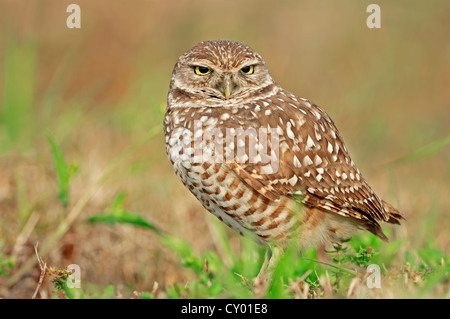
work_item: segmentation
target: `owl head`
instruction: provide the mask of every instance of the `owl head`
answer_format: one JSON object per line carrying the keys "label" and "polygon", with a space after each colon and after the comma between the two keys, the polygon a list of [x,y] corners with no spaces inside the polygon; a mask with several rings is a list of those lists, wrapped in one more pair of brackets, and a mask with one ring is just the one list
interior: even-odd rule
{"label": "owl head", "polygon": [[262,57],[248,46],[242,43],[232,41],[218,40],[201,42],[182,55],[176,64],[173,71],[168,98],[168,105],[187,104],[191,103],[197,105],[219,106],[229,104],[241,103],[248,97],[254,97],[263,94],[272,88],[275,84]]}

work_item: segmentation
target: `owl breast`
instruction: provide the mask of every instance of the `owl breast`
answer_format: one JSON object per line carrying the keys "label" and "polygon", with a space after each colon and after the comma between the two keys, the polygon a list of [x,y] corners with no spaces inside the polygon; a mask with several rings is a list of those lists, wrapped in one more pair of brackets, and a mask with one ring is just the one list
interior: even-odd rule
{"label": "owl breast", "polygon": [[[264,245],[271,241],[281,241],[286,240],[299,223],[293,216],[292,210],[293,202],[285,197],[273,202],[249,185],[235,173],[232,167],[235,163],[239,141],[227,142],[227,128],[234,133],[239,129],[240,122],[229,121],[233,112],[238,113],[235,109],[220,109],[201,107],[203,108],[175,108],[165,114],[166,152],[179,180],[183,183],[208,211],[231,228],[242,235],[251,237],[260,244]],[[246,123],[251,123],[254,117],[248,109],[242,108],[236,118],[246,118]],[[242,161],[250,161],[247,153],[250,149],[248,144],[240,156]],[[227,161],[227,155],[230,151],[230,145],[236,151]]]}

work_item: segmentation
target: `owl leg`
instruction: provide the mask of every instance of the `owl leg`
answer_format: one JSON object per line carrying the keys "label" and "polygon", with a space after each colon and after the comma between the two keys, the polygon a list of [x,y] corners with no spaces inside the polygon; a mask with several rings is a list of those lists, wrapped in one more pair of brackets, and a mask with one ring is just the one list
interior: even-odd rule
{"label": "owl leg", "polygon": [[272,280],[273,273],[283,253],[283,249],[278,246],[273,246],[268,248],[265,254],[265,258],[262,266],[259,273],[254,282],[255,291],[254,291],[257,296],[263,296],[266,292]]}
{"label": "owl leg", "polygon": [[278,246],[273,246],[275,247],[271,247],[271,255],[269,260],[268,263],[266,272],[268,277],[266,280],[271,281],[273,273],[281,258],[283,254],[284,249]]}
{"label": "owl leg", "polygon": [[271,255],[271,251],[270,248],[267,248],[265,255],[264,261],[258,274],[255,280],[255,284],[258,281],[264,281],[264,279],[269,263]]}

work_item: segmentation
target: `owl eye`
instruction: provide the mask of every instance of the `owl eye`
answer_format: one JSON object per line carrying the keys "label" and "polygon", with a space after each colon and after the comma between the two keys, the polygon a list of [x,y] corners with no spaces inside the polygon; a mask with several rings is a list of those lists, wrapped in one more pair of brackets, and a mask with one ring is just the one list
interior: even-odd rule
{"label": "owl eye", "polygon": [[241,73],[248,75],[253,74],[254,72],[254,66],[250,65],[252,66],[247,66],[243,67],[240,71],[241,71]]}
{"label": "owl eye", "polygon": [[212,70],[206,67],[198,66],[197,66],[194,68],[195,74],[200,75],[206,75],[212,72]]}

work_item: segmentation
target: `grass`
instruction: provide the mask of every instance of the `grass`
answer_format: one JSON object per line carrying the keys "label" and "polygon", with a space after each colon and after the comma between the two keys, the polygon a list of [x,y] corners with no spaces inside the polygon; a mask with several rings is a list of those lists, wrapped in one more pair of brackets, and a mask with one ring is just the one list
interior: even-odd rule
{"label": "grass", "polygon": [[[221,250],[220,252],[209,250],[201,254],[196,254],[194,247],[184,240],[163,231],[148,221],[137,213],[124,209],[125,194],[121,193],[117,195],[111,204],[104,212],[88,217],[87,223],[104,223],[112,227],[117,224],[127,224],[145,229],[156,234],[159,241],[178,256],[180,264],[193,273],[193,278],[185,284],[180,283],[170,286],[158,294],[158,298],[251,298],[256,297],[275,298],[312,298],[383,297],[390,294],[399,297],[418,298],[442,296],[448,298],[450,293],[449,276],[449,258],[443,251],[429,244],[424,249],[405,250],[399,255],[399,248],[408,243],[403,240],[398,240],[386,244],[371,234],[361,234],[352,238],[350,242],[334,245],[334,249],[328,252],[329,262],[320,261],[314,248],[300,254],[294,249],[287,249],[274,273],[274,280],[265,295],[255,295],[252,283],[257,274],[265,252],[249,239],[243,238],[244,246],[237,257],[231,249],[226,234],[219,222],[213,222]],[[78,288],[68,288],[67,283],[69,272],[50,266],[47,275],[51,278],[53,298],[111,298],[115,296],[115,287],[109,284],[102,293],[90,293]],[[63,207],[67,209],[69,181],[73,171],[65,162],[60,149],[53,139],[48,137],[55,163],[55,171],[58,178],[60,191],[58,197]],[[382,295],[378,294],[381,287],[373,288],[367,283],[371,274],[369,268],[375,264],[381,270],[380,279],[384,286]],[[2,256],[0,266],[2,271],[0,275],[7,276],[14,267],[14,263]],[[155,291],[135,291],[133,297],[137,298],[152,299],[156,298]],[[224,259],[230,262],[224,263]]]}
{"label": "grass", "polygon": [[[266,295],[258,296],[269,298],[368,298],[380,298],[392,296],[410,298],[443,297],[448,298],[450,293],[449,279],[449,258],[443,251],[430,245],[424,249],[406,250],[399,254],[399,248],[408,243],[403,240],[399,240],[386,244],[371,234],[366,233],[352,238],[348,243],[334,245],[334,250],[328,252],[330,262],[319,261],[316,250],[311,249],[299,255],[296,250],[287,250],[276,269],[273,281]],[[221,245],[224,249],[220,253],[225,254],[232,264],[225,264],[218,252],[209,250],[201,254],[196,254],[193,247],[186,241],[163,232],[134,212],[124,210],[122,205],[125,198],[125,194],[119,194],[107,212],[89,217],[88,223],[104,223],[112,225],[125,223],[144,228],[157,234],[160,241],[178,256],[180,264],[193,273],[193,278],[187,283],[168,286],[165,291],[157,293],[159,298],[255,298],[252,284],[264,255],[264,251],[249,239],[245,239],[240,255],[236,256],[229,250],[227,239],[220,225],[215,226],[222,240]],[[63,281],[68,278],[64,272],[57,280],[53,279],[55,292],[63,290],[66,298],[80,297],[101,298],[110,298],[114,296],[114,286],[108,285],[102,294],[89,296],[82,290],[75,293],[76,288],[68,288]],[[367,283],[371,273],[368,269],[375,264],[381,270],[380,279],[383,286],[378,288],[371,288]],[[154,291],[134,292],[134,298],[156,299]]]}
{"label": "grass", "polygon": [[[426,5],[418,2],[401,18],[402,26],[395,25],[400,7],[393,4],[382,4],[384,25],[378,34],[359,27],[358,9],[347,3],[333,8],[333,16],[323,16],[326,8],[289,1],[275,11],[282,17],[305,11],[303,24],[314,23],[318,28],[309,31],[294,24],[295,19],[280,19],[276,29],[269,29],[258,16],[274,12],[269,2],[263,2],[257,18],[252,11],[236,10],[235,29],[230,31],[221,24],[210,27],[218,18],[213,4],[208,4],[210,15],[201,21],[196,18],[196,7],[184,8],[178,16],[169,3],[145,10],[108,3],[124,24],[110,23],[102,13],[101,6],[82,4],[82,11],[91,15],[78,33],[58,28],[59,15],[47,8],[24,10],[23,4],[0,5],[1,23],[9,27],[1,29],[0,134],[0,298],[32,298],[42,273],[33,247],[49,267],[37,298],[318,298],[449,298],[449,210],[450,170],[448,92],[449,66],[447,57],[448,19],[439,13],[449,11],[445,2]],[[361,232],[348,242],[337,245],[323,257],[314,248],[301,253],[288,249],[276,270],[273,283],[266,295],[255,294],[252,283],[264,259],[265,250],[246,238],[240,237],[207,213],[177,180],[165,155],[162,122],[171,68],[179,54],[198,41],[216,37],[244,40],[265,56],[277,81],[298,94],[311,98],[329,112],[339,128],[355,161],[369,182],[382,197],[394,203],[407,217],[402,226],[383,229],[391,240],[387,244],[370,234]],[[23,12],[44,12],[50,16],[40,28],[27,29]],[[77,263],[81,268],[81,288],[68,288],[66,266]],[[369,288],[367,283],[371,278],[370,265],[378,265],[382,288]],[[245,29],[249,19],[258,23],[268,37],[260,39],[258,29]],[[286,59],[280,59],[280,51],[275,49],[282,39]],[[287,41],[286,34],[308,43],[308,50],[298,41]],[[107,32],[113,32],[115,41],[104,41]],[[335,21],[340,15],[346,16],[345,23]],[[424,30],[415,28],[417,21],[422,21]],[[419,48],[409,38],[424,42]],[[15,29],[15,20],[24,24]],[[320,39],[334,39],[331,44]]]}

